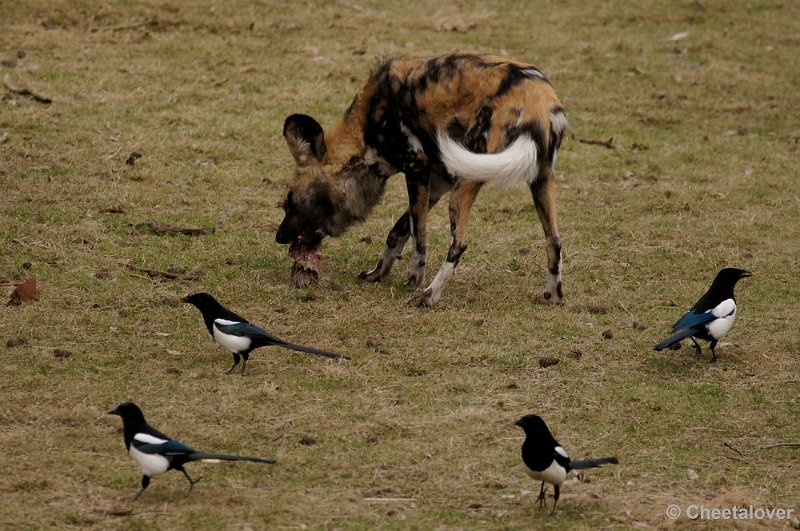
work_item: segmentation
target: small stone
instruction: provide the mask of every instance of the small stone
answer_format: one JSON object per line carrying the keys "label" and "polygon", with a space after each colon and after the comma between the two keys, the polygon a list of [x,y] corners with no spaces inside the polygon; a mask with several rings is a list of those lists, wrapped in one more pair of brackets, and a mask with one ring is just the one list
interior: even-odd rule
{"label": "small stone", "polygon": [[53,350],[53,356],[57,358],[64,359],[68,358],[72,356],[72,354],[70,351],[63,349],[57,348]]}
{"label": "small stone", "polygon": [[572,347],[566,354],[566,356],[570,358],[575,360],[579,360],[583,356],[583,352],[579,349],[576,347]]}
{"label": "small stone", "polygon": [[538,360],[540,367],[545,368],[558,364],[560,360],[558,358],[550,357],[543,357]]}
{"label": "small stone", "polygon": [[610,329],[608,329],[603,332],[602,333],[602,337],[605,339],[612,339],[614,336],[614,334],[612,330]]}
{"label": "small stone", "polygon": [[390,353],[384,346],[383,342],[379,338],[371,337],[367,339],[366,345],[371,348],[377,353],[387,355]]}
{"label": "small stone", "polygon": [[12,338],[7,341],[6,346],[9,349],[18,347],[23,346],[27,344],[27,339],[23,338]]}
{"label": "small stone", "polygon": [[130,154],[130,155],[126,161],[126,164],[132,166],[135,164],[138,159],[142,157],[142,154],[136,151],[135,151]]}
{"label": "small stone", "polygon": [[687,469],[687,478],[691,481],[695,481],[700,478],[698,474],[695,470],[691,469]]}

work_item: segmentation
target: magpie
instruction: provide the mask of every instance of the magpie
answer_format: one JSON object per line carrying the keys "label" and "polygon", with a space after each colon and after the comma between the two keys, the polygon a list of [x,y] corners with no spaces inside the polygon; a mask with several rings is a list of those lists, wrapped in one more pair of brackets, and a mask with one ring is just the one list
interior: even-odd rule
{"label": "magpie", "polygon": [[560,485],[564,482],[569,471],[599,467],[604,464],[618,464],[618,458],[612,457],[571,461],[566,452],[555,439],[541,417],[531,414],[518,419],[515,424],[524,430],[526,437],[522,447],[522,459],[526,468],[526,472],[533,478],[542,482],[538,500],[541,508],[546,505],[545,494],[545,482],[554,485],[554,501],[551,514],[555,512],[560,493]]}
{"label": "magpie", "polygon": [[143,473],[141,488],[134,498],[135,502],[148,486],[152,476],[159,475],[169,470],[177,470],[183,473],[190,483],[190,493],[195,483],[199,482],[202,478],[192,479],[184,469],[184,465],[189,462],[201,460],[207,460],[213,462],[221,460],[234,461],[247,461],[274,464],[276,460],[253,457],[206,453],[197,451],[167,436],[148,425],[140,408],[132,402],[125,402],[107,413],[121,417],[123,422],[125,445],[130,455],[141,467]]}
{"label": "magpie", "polygon": [[207,293],[200,292],[183,298],[182,302],[194,305],[202,314],[206,325],[213,338],[218,344],[232,353],[235,362],[227,372],[230,373],[239,363],[243,358],[242,369],[243,374],[251,351],[262,346],[276,345],[289,349],[335,359],[351,359],[346,356],[285,341],[276,337],[222,306],[214,297]]}
{"label": "magpie", "polygon": [[702,349],[696,338],[709,341],[712,354],[711,363],[717,360],[715,349],[718,341],[728,333],[735,319],[737,308],[734,295],[734,287],[740,279],[751,276],[751,272],[742,269],[732,268],[723,268],[716,276],[710,288],[672,327],[673,334],[656,345],[653,350],[660,351],[688,337],[694,342],[697,356],[701,353]]}

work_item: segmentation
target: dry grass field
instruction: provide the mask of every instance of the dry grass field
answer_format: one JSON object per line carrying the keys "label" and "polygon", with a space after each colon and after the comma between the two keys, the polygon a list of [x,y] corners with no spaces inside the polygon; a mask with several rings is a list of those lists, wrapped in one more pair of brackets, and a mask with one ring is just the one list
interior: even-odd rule
{"label": "dry grass field", "polygon": [[[640,2],[361,1],[0,0],[0,281],[4,297],[0,311],[0,528],[395,529],[667,528],[695,526],[685,515],[672,522],[664,513],[669,506],[793,508],[800,517],[800,448],[764,446],[800,441],[800,3],[784,0]],[[553,83],[570,117],[569,137],[559,155],[557,192],[565,261],[564,305],[541,304],[545,267],[544,239],[527,190],[484,190],[473,214],[469,249],[439,305],[431,310],[408,307],[404,259],[385,284],[362,284],[356,274],[377,260],[386,234],[407,202],[402,177],[395,177],[369,221],[324,244],[323,284],[301,291],[290,286],[288,249],[273,242],[293,162],[281,134],[284,117],[295,112],[312,114],[326,127],[338,119],[380,56],[435,54],[464,49],[501,53],[539,65]],[[275,457],[278,465],[194,463],[187,470],[203,479],[188,496],[186,480],[176,471],[157,477],[135,504],[141,473],[123,449],[121,422],[104,413],[126,399],[137,402],[155,427],[200,450]],[[201,289],[280,337],[348,354],[352,362],[335,362],[278,349],[255,350],[244,376],[225,374],[231,356],[211,341],[196,310],[176,300]],[[656,353],[652,347],[725,265],[753,271],[737,288],[738,321],[719,347],[717,364],[688,347]],[[555,517],[537,509],[538,486],[524,473],[518,456],[523,434],[512,422],[527,412],[540,414],[573,458],[617,455],[621,461],[565,485]],[[447,210],[442,204],[432,214],[429,231],[429,276],[443,259],[449,242]],[[14,285],[31,276],[38,281],[40,300],[5,306]],[[179,227],[215,228],[207,235],[158,234],[143,224],[153,220]],[[764,520],[737,526],[784,529],[800,523]],[[176,279],[148,275],[143,269],[174,272]],[[733,522],[704,521],[703,527],[728,528]],[[543,369],[542,357],[561,361]]]}

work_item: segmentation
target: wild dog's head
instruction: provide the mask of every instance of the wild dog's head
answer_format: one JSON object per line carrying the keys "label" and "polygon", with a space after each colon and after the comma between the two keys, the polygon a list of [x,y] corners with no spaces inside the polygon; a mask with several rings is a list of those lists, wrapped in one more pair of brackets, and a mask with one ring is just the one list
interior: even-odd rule
{"label": "wild dog's head", "polygon": [[320,124],[309,116],[296,114],[288,117],[284,125],[284,136],[296,163],[295,173],[283,204],[284,218],[276,234],[276,241],[280,244],[299,244],[306,248],[316,248],[325,236],[339,236],[353,223],[363,221],[382,195],[386,179],[392,170],[374,155],[366,156],[362,137],[335,129],[327,139]]}
{"label": "wild dog's head", "polygon": [[282,244],[299,243],[307,247],[316,247],[325,236],[339,234],[342,230],[332,225],[335,211],[335,201],[332,184],[322,167],[327,151],[322,126],[309,116],[296,114],[286,118],[283,134],[296,163],[295,174],[283,204],[285,216],[276,234],[276,242]]}

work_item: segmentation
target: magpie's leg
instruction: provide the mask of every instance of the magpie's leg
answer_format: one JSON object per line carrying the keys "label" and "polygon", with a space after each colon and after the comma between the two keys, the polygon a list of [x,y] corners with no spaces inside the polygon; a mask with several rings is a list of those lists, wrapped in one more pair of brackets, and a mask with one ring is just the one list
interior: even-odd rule
{"label": "magpie's leg", "polygon": [[134,503],[138,499],[147,487],[149,485],[150,479],[147,475],[143,475],[141,483],[141,488],[138,492],[133,499]]}
{"label": "magpie's leg", "polygon": [[559,498],[560,493],[560,489],[559,485],[554,485],[554,502],[551,514],[555,514],[556,510],[556,505]]}
{"label": "magpie's leg", "polygon": [[696,349],[696,355],[699,356],[702,352],[702,348],[701,346],[696,339],[692,336],[690,336],[690,338],[694,344]]}
{"label": "magpie's leg", "polygon": [[540,510],[544,507],[546,503],[546,498],[545,483],[546,482],[542,481],[539,495],[537,501],[539,502],[539,506]]}
{"label": "magpie's leg", "polygon": [[192,491],[194,484],[195,484],[202,480],[202,479],[203,478],[199,477],[195,480],[192,479],[185,470],[182,465],[181,467],[177,469],[180,470],[184,475],[190,483],[190,488],[188,492],[190,493]]}
{"label": "magpie's leg", "polygon": [[232,353],[234,361],[233,365],[230,368],[227,372],[229,374],[232,372],[235,367],[239,364],[240,360],[240,356],[236,353]]}
{"label": "magpie's leg", "polygon": [[717,358],[715,352],[715,348],[717,344],[717,340],[715,339],[716,340],[712,340],[710,344],[710,348],[712,352],[712,357],[711,362],[713,363],[717,361]]}
{"label": "magpie's leg", "polygon": [[243,375],[245,371],[247,360],[248,362],[249,356],[248,354],[243,354],[242,357],[243,361],[242,362],[242,366],[241,375]]}

